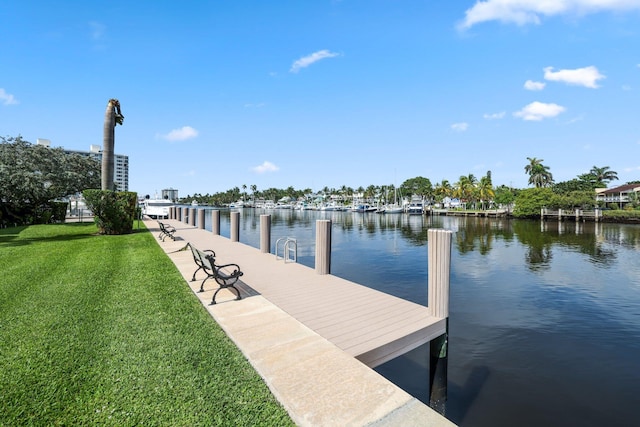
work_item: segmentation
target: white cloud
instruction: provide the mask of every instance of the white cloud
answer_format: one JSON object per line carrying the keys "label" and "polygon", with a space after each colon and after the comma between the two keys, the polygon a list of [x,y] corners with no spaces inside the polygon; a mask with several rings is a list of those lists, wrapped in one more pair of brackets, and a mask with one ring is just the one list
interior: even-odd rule
{"label": "white cloud", "polygon": [[183,141],[189,139],[194,138],[198,136],[198,131],[190,126],[184,126],[179,129],[175,129],[164,135],[160,137],[169,141]]}
{"label": "white cloud", "polygon": [[468,123],[464,122],[460,122],[462,123],[455,123],[451,125],[451,129],[458,132],[463,132],[467,130],[469,126]]}
{"label": "white cloud", "polygon": [[640,2],[636,0],[477,0],[474,6],[465,11],[465,17],[457,28],[464,30],[482,22],[497,21],[504,23],[511,23],[521,26],[528,24],[541,24],[541,17],[563,15],[579,16],[606,11],[616,12],[640,9]]}
{"label": "white cloud", "polygon": [[502,112],[490,114],[485,114],[484,113],[483,118],[489,120],[501,119],[505,117],[506,112]]}
{"label": "white cloud", "polygon": [[328,50],[320,50],[297,60],[293,63],[289,72],[296,73],[301,69],[309,66],[314,63],[323,59],[335,57],[340,56],[340,54],[331,52]]}
{"label": "white cloud", "polygon": [[544,89],[546,85],[546,83],[542,82],[538,82],[530,80],[528,80],[524,83],[524,87],[526,90],[535,91],[539,91]]}
{"label": "white cloud", "polygon": [[275,172],[279,170],[279,168],[274,164],[268,161],[266,161],[260,165],[252,168],[252,171],[259,174],[270,172]]}
{"label": "white cloud", "polygon": [[621,87],[623,91],[631,91],[632,89],[633,88],[629,85],[624,85]]}
{"label": "white cloud", "polygon": [[519,111],[513,113],[514,116],[529,121],[539,121],[548,118],[556,117],[567,109],[565,107],[552,103],[544,103],[536,101],[529,104]]}
{"label": "white cloud", "polygon": [[15,105],[19,103],[17,99],[13,95],[8,93],[2,88],[0,88],[0,103],[1,101],[3,105]]}
{"label": "white cloud", "polygon": [[606,78],[606,76],[602,75],[594,65],[582,68],[574,69],[566,69],[555,71],[553,71],[553,67],[548,67],[544,68],[544,76],[545,80],[563,82],[567,84],[584,86],[590,88],[598,88],[597,81]]}

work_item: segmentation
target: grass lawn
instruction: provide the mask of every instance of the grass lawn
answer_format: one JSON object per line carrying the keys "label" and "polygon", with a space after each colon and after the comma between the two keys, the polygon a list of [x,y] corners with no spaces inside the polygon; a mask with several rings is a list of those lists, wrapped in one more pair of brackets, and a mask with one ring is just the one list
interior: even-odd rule
{"label": "grass lawn", "polygon": [[175,267],[158,246],[153,235],[145,230],[122,236],[97,236],[94,224],[61,224],[0,229],[0,426],[33,425],[193,426],[198,425],[274,426],[294,425],[260,377],[195,297]]}

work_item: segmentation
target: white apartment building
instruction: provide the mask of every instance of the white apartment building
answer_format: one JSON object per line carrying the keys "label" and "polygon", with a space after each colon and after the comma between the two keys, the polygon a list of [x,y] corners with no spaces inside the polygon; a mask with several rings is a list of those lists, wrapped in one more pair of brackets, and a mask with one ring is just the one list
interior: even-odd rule
{"label": "white apartment building", "polygon": [[[129,160],[127,155],[114,154],[114,179],[117,191],[129,191],[128,173],[129,171]],[[69,150],[63,150],[67,153],[77,154],[90,157],[101,163],[102,161],[102,153],[101,146],[97,145],[90,145],[89,151]],[[36,143],[50,148],[51,141],[46,139],[38,138]]]}

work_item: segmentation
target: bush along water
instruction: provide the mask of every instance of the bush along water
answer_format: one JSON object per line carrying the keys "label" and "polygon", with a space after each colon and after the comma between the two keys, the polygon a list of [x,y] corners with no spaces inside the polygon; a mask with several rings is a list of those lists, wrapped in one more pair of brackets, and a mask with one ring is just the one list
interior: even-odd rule
{"label": "bush along water", "polygon": [[107,234],[111,235],[120,234],[128,234],[132,232],[133,228],[133,222],[137,216],[137,193],[133,192],[117,192],[109,190],[103,190],[91,189],[83,192],[87,205],[94,215],[95,221],[100,234]]}

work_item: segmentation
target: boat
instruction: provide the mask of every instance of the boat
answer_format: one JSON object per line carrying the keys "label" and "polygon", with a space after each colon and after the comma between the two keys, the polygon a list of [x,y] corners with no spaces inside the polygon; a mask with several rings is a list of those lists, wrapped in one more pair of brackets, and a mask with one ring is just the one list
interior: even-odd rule
{"label": "boat", "polygon": [[409,204],[407,207],[407,213],[416,215],[420,215],[424,214],[424,201],[422,197],[414,195],[415,196],[412,196]]}
{"label": "boat", "polygon": [[142,206],[142,214],[154,219],[167,218],[169,217],[169,208],[176,205],[170,200],[168,199],[162,199],[158,198],[150,199],[144,199]]}
{"label": "boat", "polygon": [[404,211],[404,207],[399,204],[398,201],[397,193],[397,189],[394,188],[394,203],[390,204],[386,204],[380,211],[383,213],[388,214],[392,214],[403,213]]}
{"label": "boat", "polygon": [[388,214],[404,213],[404,208],[396,203],[392,204],[390,204],[385,206],[382,210],[383,213]]}

